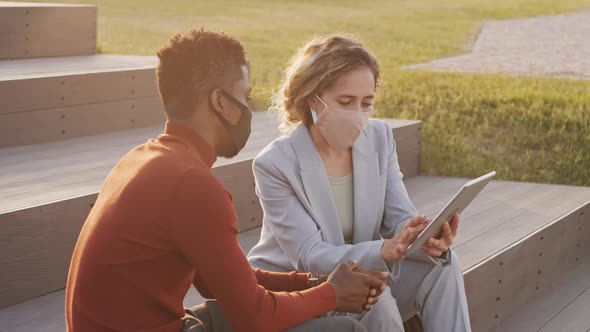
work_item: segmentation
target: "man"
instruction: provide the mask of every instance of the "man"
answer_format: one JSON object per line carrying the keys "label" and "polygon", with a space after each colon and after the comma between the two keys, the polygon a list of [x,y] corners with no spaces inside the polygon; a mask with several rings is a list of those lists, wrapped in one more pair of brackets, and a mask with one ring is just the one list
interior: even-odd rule
{"label": "man", "polygon": [[[272,273],[252,269],[238,244],[236,218],[230,195],[209,170],[218,156],[233,157],[243,148],[250,133],[251,112],[247,104],[250,92],[249,74],[242,45],[232,36],[201,30],[175,36],[159,51],[158,86],[168,120],[164,134],[135,148],[122,158],[109,175],[80,234],[71,263],[66,292],[66,318],[68,331],[230,331],[277,331],[291,328],[295,331],[362,331],[358,322],[348,317],[316,318],[329,311],[358,312],[369,310],[385,287],[386,274],[365,270],[351,262],[340,266],[329,276],[293,273]],[[217,300],[185,312],[182,302],[191,284],[205,297]]]}

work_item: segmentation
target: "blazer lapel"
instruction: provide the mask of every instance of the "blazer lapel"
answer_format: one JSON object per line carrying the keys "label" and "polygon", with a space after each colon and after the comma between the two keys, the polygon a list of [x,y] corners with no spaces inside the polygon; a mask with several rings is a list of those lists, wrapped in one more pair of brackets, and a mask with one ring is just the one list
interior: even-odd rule
{"label": "blazer lapel", "polygon": [[377,221],[378,199],[377,195],[379,186],[379,171],[378,156],[370,144],[364,131],[353,145],[353,165],[354,187],[354,221],[353,244],[373,240]]}
{"label": "blazer lapel", "polygon": [[304,190],[310,205],[313,211],[313,218],[322,232],[322,235],[326,242],[335,245],[341,245],[345,244],[336,208],[326,171],[308,130],[304,125],[299,125],[291,135],[291,141],[300,164],[300,173]]}

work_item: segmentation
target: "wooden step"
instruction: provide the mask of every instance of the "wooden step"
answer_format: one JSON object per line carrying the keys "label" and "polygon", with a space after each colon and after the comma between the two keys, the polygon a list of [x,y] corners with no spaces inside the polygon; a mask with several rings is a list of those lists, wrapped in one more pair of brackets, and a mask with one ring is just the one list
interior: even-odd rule
{"label": "wooden step", "polygon": [[0,61],[0,100],[4,100],[0,108],[0,148],[41,143],[133,128],[144,127],[164,122],[165,116],[157,90],[155,74],[156,56],[89,55],[82,56],[36,59],[8,60]]}
{"label": "wooden step", "polygon": [[97,10],[95,5],[76,5],[37,3],[11,2],[0,2],[0,59],[14,59],[44,57],[96,54],[97,32]]}
{"label": "wooden step", "polygon": [[[549,231],[555,225],[565,226],[564,219],[583,229],[577,235],[585,240],[577,250],[580,262],[575,268],[588,270],[587,263],[582,263],[583,254],[590,252],[589,234],[590,220],[581,216],[587,216],[590,203],[590,188],[586,188],[499,181],[493,181],[468,208],[463,214],[458,236],[453,248],[459,256],[464,273],[473,331],[491,331],[501,323],[501,318],[496,325],[483,315],[493,316],[506,305],[506,310],[515,310],[520,291],[527,291],[527,282],[533,287],[540,284],[542,291],[551,289],[551,284],[537,276],[536,264],[542,264],[544,269],[551,269],[556,259],[544,263],[539,260],[538,252],[527,250],[528,255],[524,257],[513,255],[513,248],[521,248],[530,239],[536,239],[542,233],[549,237],[539,241],[561,243],[550,236]],[[60,331],[64,329],[64,292],[62,290],[23,303],[0,310],[0,329],[9,332],[24,330],[31,331]],[[443,177],[415,176],[404,181],[414,203],[419,211],[431,215],[468,179]],[[537,213],[537,220],[516,218],[520,209],[541,212],[540,204],[547,204],[542,197],[550,197],[559,192],[559,199],[553,197],[553,201],[565,201],[566,213],[555,219],[551,213]],[[258,242],[261,228],[257,227],[241,233],[239,239],[241,246],[246,253]],[[203,302],[203,298],[192,287],[184,301],[185,307],[193,306]],[[584,284],[579,284],[568,291],[565,301],[574,299],[583,292]],[[559,255],[564,252],[546,246],[543,256]],[[490,243],[485,254],[478,249],[482,243],[474,240],[483,238]],[[496,278],[499,272],[505,282],[498,286]],[[515,228],[508,230],[500,227],[508,223],[513,224]],[[569,311],[568,315],[584,318],[577,312]],[[502,257],[504,264],[500,266],[495,257]],[[534,276],[523,274],[524,270],[532,270]],[[530,191],[548,193],[544,195],[535,194]],[[469,255],[473,251],[478,251],[480,255]],[[513,287],[524,287],[516,292]],[[489,222],[497,226],[490,229]],[[531,194],[537,198],[526,199]],[[50,325],[40,325],[41,320]],[[505,331],[528,331],[518,329]],[[518,274],[515,280],[512,271]],[[554,315],[552,310],[546,316]],[[586,300],[581,295],[579,301]],[[584,271],[577,273],[586,275]],[[488,287],[494,291],[488,292]],[[491,277],[486,279],[488,273]]]}
{"label": "wooden step", "polygon": [[[573,187],[569,190],[560,190],[558,195],[548,195],[540,196],[527,212],[515,216],[494,230],[483,234],[471,245],[458,247],[458,251],[464,254],[480,253],[486,250],[495,249],[494,254],[465,271],[465,282],[470,308],[470,314],[475,331],[494,331],[506,320],[512,317],[528,303],[559,280],[564,275],[575,268],[579,268],[582,260],[590,255],[590,188]],[[523,239],[512,240],[529,231]],[[490,238],[491,233],[499,233],[497,238]]]}
{"label": "wooden step", "polygon": [[[81,227],[107,174],[121,157],[132,148],[161,133],[163,128],[159,126],[149,127],[36,145],[0,149],[0,272],[0,308],[42,295],[63,288],[72,250]],[[276,118],[265,113],[256,112],[253,118],[253,132],[244,150],[233,160],[219,159],[214,168],[214,173],[232,193],[241,231],[261,225],[262,212],[254,190],[254,181],[251,169],[251,160],[265,146],[280,135]],[[394,138],[404,143],[397,148],[403,175],[407,178],[417,173],[419,166],[420,136],[420,122],[411,120],[387,120],[393,128]]]}
{"label": "wooden step", "polygon": [[[36,332],[61,332],[65,331],[64,308],[65,290],[61,290],[40,296],[28,301],[2,309],[0,309],[0,331],[5,332],[18,332],[23,331]],[[246,253],[258,242],[260,231],[259,227],[252,230],[241,232],[238,238],[241,247]],[[205,301],[196,290],[191,287],[185,298],[184,303],[185,307],[191,307]]]}
{"label": "wooden step", "polygon": [[580,261],[574,270],[564,274],[558,281],[539,293],[532,301],[528,303],[520,310],[513,313],[511,317],[498,326],[496,331],[519,332],[537,331],[542,332],[565,331],[590,331],[590,317],[589,313],[590,303],[590,257]]}
{"label": "wooden step", "polygon": [[[534,298],[535,294],[551,287],[561,275],[581,265],[582,258],[590,256],[590,188],[584,187],[500,181],[492,181],[478,196],[462,214],[459,231],[452,247],[459,257],[465,280],[466,291],[469,303],[473,331],[492,331],[513,312],[523,307],[526,300]],[[469,179],[463,178],[424,176],[416,176],[404,180],[410,198],[420,213],[433,217]],[[242,247],[247,253],[258,240],[261,227],[248,232],[241,240]],[[188,305],[194,306],[204,301],[193,289],[184,301]]]}

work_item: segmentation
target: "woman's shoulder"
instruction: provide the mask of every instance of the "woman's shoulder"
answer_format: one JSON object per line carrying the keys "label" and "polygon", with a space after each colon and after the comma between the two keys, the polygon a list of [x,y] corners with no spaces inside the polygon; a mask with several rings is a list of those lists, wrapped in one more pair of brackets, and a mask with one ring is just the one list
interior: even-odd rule
{"label": "woman's shoulder", "polygon": [[386,122],[380,119],[370,118],[368,121],[367,129],[375,135],[381,136],[386,135],[389,130],[390,133],[391,129],[390,125]]}
{"label": "woman's shoulder", "polygon": [[376,150],[386,147],[389,151],[391,149],[394,143],[392,132],[392,130],[389,124],[383,120],[370,118],[365,133]]}
{"label": "woman's shoulder", "polygon": [[277,166],[286,162],[294,162],[296,159],[294,150],[289,135],[284,135],[274,140],[260,151],[254,159],[254,168],[258,165],[273,165]]}

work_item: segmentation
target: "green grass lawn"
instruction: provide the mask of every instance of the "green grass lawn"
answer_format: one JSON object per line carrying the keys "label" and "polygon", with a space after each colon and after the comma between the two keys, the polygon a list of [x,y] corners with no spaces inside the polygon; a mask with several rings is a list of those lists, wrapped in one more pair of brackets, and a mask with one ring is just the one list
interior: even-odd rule
{"label": "green grass lawn", "polygon": [[259,102],[264,102],[277,86],[282,69],[293,51],[310,37],[320,33],[344,32],[356,34],[377,56],[382,66],[383,78],[377,104],[381,116],[416,119],[424,121],[423,134],[422,167],[424,173],[452,176],[476,176],[493,169],[498,170],[498,179],[584,185],[590,185],[590,82],[540,78],[513,77],[498,75],[453,74],[399,70],[400,66],[468,52],[485,20],[526,17],[576,11],[590,7],[590,0],[447,0],[321,1],[261,1],[131,0],[67,1],[59,2],[82,2],[99,4],[99,48],[102,53],[153,54],[171,34],[201,26],[234,34],[244,42],[252,65],[255,93]]}

